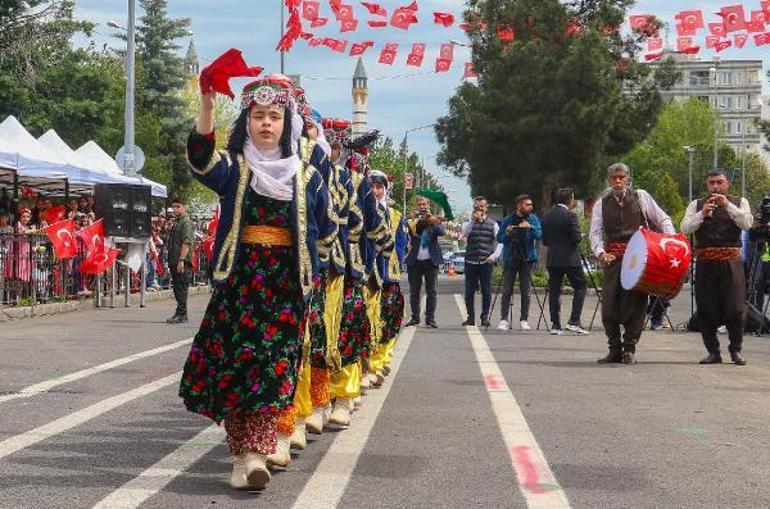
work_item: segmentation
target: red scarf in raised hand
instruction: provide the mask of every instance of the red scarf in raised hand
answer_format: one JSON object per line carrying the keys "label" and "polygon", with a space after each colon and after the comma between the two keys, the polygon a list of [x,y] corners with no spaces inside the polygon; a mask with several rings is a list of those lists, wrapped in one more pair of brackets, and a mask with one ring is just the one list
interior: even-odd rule
{"label": "red scarf in raised hand", "polygon": [[235,96],[229,85],[229,79],[236,77],[256,77],[264,70],[260,67],[249,67],[243,59],[241,51],[231,48],[224,53],[203,69],[199,79],[200,90],[202,94],[210,93],[212,90],[228,96],[233,100]]}

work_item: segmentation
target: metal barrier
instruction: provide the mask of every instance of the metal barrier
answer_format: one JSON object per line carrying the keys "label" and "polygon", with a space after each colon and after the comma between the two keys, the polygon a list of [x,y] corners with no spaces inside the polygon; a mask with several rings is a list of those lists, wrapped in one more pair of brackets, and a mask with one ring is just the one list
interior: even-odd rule
{"label": "metal barrier", "polygon": [[[98,292],[105,296],[111,292],[111,277],[100,277],[90,274],[82,274],[79,269],[85,258],[85,246],[78,238],[78,254],[72,259],[60,260],[56,258],[53,248],[47,236],[43,234],[22,235],[16,234],[0,234],[0,307],[23,305],[34,305],[89,297]],[[147,259],[147,288],[151,291],[171,288],[171,280],[168,265],[168,254],[164,245],[159,252],[158,260],[162,269],[157,269],[155,259],[148,254]],[[208,282],[208,261],[202,249],[196,248],[193,253],[196,258],[193,274],[193,284],[200,285]],[[139,272],[131,271],[131,292],[139,292],[141,280]],[[117,281],[116,293],[122,293],[125,285],[122,281]]]}

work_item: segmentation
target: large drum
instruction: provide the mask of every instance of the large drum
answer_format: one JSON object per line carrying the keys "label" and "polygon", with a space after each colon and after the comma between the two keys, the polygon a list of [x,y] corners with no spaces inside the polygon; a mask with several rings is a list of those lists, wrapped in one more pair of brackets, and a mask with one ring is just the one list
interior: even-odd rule
{"label": "large drum", "polygon": [[669,300],[674,298],[680,291],[689,268],[691,257],[691,247],[686,237],[682,234],[672,235],[661,234],[642,228],[631,237],[622,260],[621,277],[621,284],[624,289],[637,291],[660,297]]}

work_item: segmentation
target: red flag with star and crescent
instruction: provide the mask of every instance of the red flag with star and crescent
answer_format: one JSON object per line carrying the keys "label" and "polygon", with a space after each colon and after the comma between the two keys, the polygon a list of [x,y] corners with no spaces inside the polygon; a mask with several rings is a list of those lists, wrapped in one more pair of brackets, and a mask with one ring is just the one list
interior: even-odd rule
{"label": "red flag with star and crescent", "polygon": [[55,254],[58,259],[68,259],[77,256],[77,243],[73,219],[63,221],[60,221],[52,225],[42,229],[50,239],[54,249]]}
{"label": "red flag with star and crescent", "polygon": [[303,18],[311,22],[316,20],[319,16],[320,8],[320,3],[316,0],[305,0],[303,7]]}
{"label": "red flag with star and crescent", "polygon": [[745,15],[745,11],[743,5],[732,5],[730,6],[721,7],[721,11],[716,14],[722,17],[726,33],[743,30],[745,27],[746,22]]}
{"label": "red flag with star and crescent", "polygon": [[371,2],[366,2],[362,1],[361,4],[368,10],[371,15],[380,16],[387,16],[387,10],[379,4]]}

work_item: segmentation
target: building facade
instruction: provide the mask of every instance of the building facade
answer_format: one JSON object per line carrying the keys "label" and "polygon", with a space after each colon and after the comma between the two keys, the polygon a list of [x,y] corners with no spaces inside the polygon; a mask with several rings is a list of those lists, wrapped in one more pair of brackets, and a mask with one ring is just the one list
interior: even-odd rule
{"label": "building facade", "polygon": [[353,138],[368,132],[368,79],[362,58],[359,56],[353,77],[352,84],[352,123],[351,128]]}
{"label": "building facade", "polygon": [[[682,80],[672,89],[661,91],[664,99],[683,101],[693,97],[709,102],[716,109],[723,127],[723,134],[721,141],[730,145],[739,155],[746,152],[763,153],[759,123],[762,118],[762,60],[718,60],[704,61],[696,60],[693,56],[667,52],[665,56],[673,56],[678,70],[682,73]],[[660,65],[654,62],[653,67]]]}

